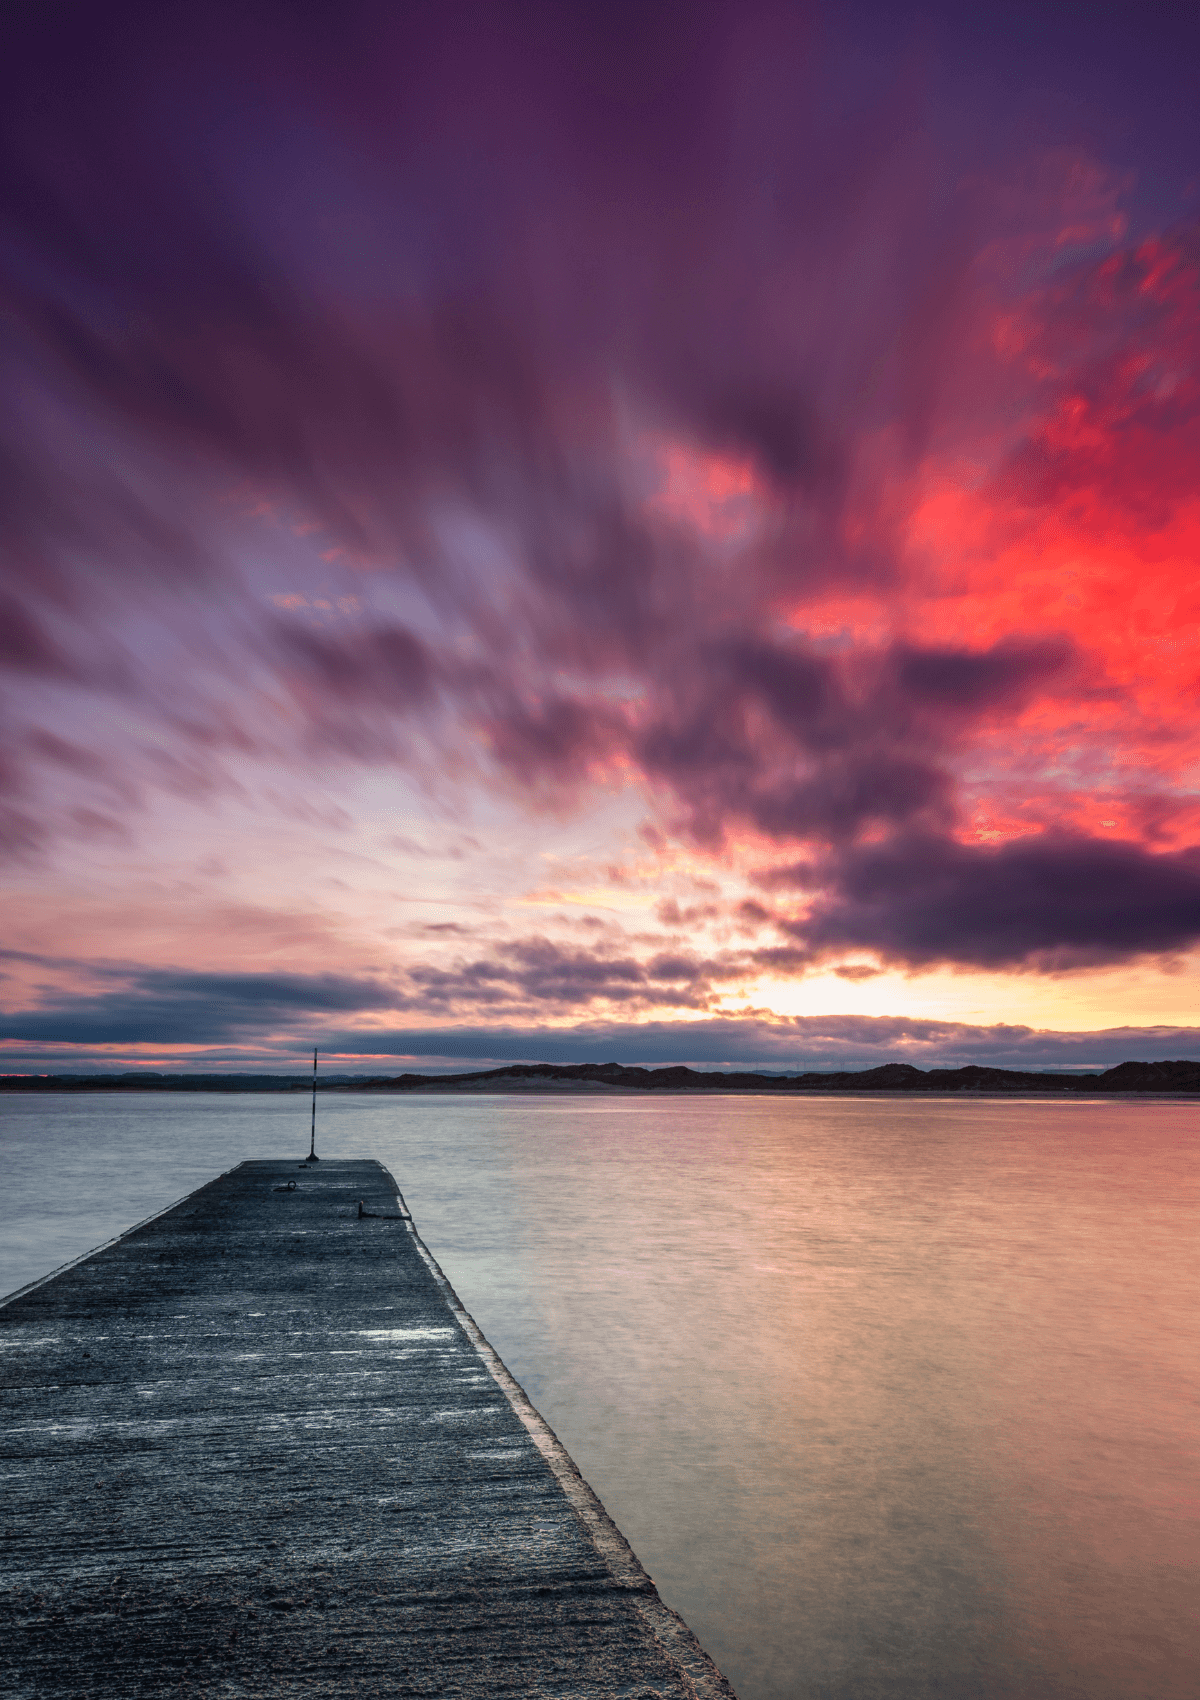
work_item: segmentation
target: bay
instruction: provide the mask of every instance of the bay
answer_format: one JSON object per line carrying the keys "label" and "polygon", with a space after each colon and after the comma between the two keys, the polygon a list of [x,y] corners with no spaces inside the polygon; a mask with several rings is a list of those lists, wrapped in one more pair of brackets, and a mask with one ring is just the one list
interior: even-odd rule
{"label": "bay", "polygon": [[[318,1151],[380,1158],[398,1179],[424,1238],[492,1343],[567,1446],[667,1598],[684,1615],[745,1700],[905,1700],[937,1695],[999,1700],[1189,1700],[1200,1691],[1200,1489],[1196,1107],[1186,1103],[570,1095],[397,1098],[352,1094],[320,1098]],[[0,1293],[49,1271],[247,1157],[307,1151],[308,1107],[302,1096],[5,1096],[0,1105]]]}

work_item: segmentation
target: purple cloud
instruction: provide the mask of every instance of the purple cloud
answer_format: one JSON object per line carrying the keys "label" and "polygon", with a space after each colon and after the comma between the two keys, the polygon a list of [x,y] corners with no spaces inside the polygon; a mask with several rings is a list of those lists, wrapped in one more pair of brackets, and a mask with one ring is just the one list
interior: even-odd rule
{"label": "purple cloud", "polygon": [[[1024,838],[995,848],[965,845],[949,839],[915,835],[844,851],[836,860],[796,867],[789,876],[793,884],[817,889],[812,906],[786,929],[811,952],[868,948],[886,960],[916,967],[944,963],[983,968],[1070,968],[1117,961],[1139,954],[1181,951],[1200,937],[1200,850],[1153,853],[1136,844],[1062,836]],[[776,890],[790,879],[777,870],[766,878]]]}

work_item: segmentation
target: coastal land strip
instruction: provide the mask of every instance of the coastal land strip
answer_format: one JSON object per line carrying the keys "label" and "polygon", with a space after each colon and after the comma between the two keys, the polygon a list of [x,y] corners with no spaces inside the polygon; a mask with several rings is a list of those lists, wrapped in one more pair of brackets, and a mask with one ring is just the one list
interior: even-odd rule
{"label": "coastal land strip", "polygon": [[[317,1084],[321,1092],[469,1093],[558,1092],[630,1093],[661,1092],[682,1093],[851,1094],[968,1094],[986,1096],[1139,1096],[1200,1096],[1200,1060],[1168,1061],[1127,1061],[1101,1072],[1031,1072],[976,1065],[925,1070],[904,1063],[890,1063],[866,1070],[769,1074],[741,1071],[698,1071],[681,1065],[654,1069],[618,1064],[513,1064],[482,1071],[436,1074],[407,1072],[394,1076],[328,1076]],[[311,1075],[138,1073],[60,1075],[0,1074],[0,1091],[46,1092],[133,1091],[275,1092],[312,1090]]]}

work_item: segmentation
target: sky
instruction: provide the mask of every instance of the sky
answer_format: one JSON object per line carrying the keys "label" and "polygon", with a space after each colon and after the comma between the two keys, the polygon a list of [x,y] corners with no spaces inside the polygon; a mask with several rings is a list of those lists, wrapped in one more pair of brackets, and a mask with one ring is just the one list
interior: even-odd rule
{"label": "sky", "polygon": [[382,1073],[540,1059],[794,1068],[983,1063],[1074,1068],[1200,1054],[1200,104],[1193,98],[1200,20],[1180,6],[609,4],[14,3],[0,72],[1,848],[0,1071],[297,1069],[314,1043],[334,1071]]}

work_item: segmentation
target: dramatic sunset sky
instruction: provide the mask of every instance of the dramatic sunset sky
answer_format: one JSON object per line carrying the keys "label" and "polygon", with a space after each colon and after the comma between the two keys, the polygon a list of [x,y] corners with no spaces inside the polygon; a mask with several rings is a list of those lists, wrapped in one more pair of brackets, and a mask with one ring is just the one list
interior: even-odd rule
{"label": "dramatic sunset sky", "polygon": [[0,635],[3,1065],[10,1072],[146,1067],[290,1069],[318,1042],[331,1069],[390,1071],[528,1059],[827,1067],[897,1061],[1077,1066],[1200,1054],[1200,29],[1191,6],[664,3],[36,3],[7,6],[0,69],[4,520]]}

